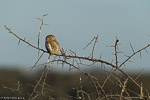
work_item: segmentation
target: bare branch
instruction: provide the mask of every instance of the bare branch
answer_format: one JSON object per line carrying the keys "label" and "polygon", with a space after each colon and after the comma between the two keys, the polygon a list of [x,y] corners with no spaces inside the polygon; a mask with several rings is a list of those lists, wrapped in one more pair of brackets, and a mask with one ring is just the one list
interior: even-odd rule
{"label": "bare branch", "polygon": [[90,58],[93,58],[94,54],[94,52],[95,46],[98,40],[98,34],[95,38],[95,40],[92,50],[92,57]]}
{"label": "bare branch", "polygon": [[134,56],[138,53],[144,50],[149,47],[150,47],[150,44],[148,44],[148,45],[141,49],[135,52],[131,55],[124,61],[118,66],[120,67],[126,63],[128,61]]}
{"label": "bare branch", "polygon": [[[49,14],[44,14],[46,15],[43,15],[42,19],[38,18],[37,19],[41,21],[40,32],[39,30],[38,39],[38,49],[40,48],[40,44],[39,46],[40,40],[40,36],[42,29],[43,25],[47,25],[45,24],[44,23],[44,17],[48,15]],[[38,50],[38,58],[39,56],[40,50]]]}
{"label": "bare branch", "polygon": [[95,37],[82,49],[84,50],[93,42],[91,41],[95,41],[93,40],[97,37]]}
{"label": "bare branch", "polygon": [[116,63],[116,67],[118,67],[118,54],[117,56],[118,52],[117,54],[117,48],[119,40],[117,39],[115,43],[115,51]]}
{"label": "bare branch", "polygon": [[13,32],[10,30],[12,29],[10,29],[5,25],[3,26],[7,29],[5,30],[9,30],[7,31],[12,34],[21,41],[22,41],[32,47],[38,50],[40,50],[44,52],[48,52],[44,50],[33,45],[28,42],[24,39],[21,38]]}
{"label": "bare branch", "polygon": [[120,96],[120,100],[122,100],[122,96],[125,90],[127,82],[128,82],[128,77],[124,82],[124,84],[122,88]]}
{"label": "bare branch", "polygon": [[34,65],[34,66],[31,67],[31,72],[32,70],[37,64],[40,60],[45,52],[43,52],[39,58],[37,60]]}
{"label": "bare branch", "polygon": [[142,83],[141,82],[140,93],[140,99],[142,100],[144,96]]}
{"label": "bare branch", "polygon": [[[107,100],[117,98],[121,100],[124,99],[144,99],[144,88],[141,83],[140,85],[137,81],[137,79],[141,76],[141,72],[136,78],[132,78],[132,76],[126,73],[121,67],[131,60],[132,57],[139,53],[141,59],[142,55],[142,51],[145,50],[147,54],[148,53],[147,48],[150,47],[150,44],[136,51],[134,49],[130,42],[130,46],[133,53],[129,56],[125,55],[127,57],[120,65],[119,54],[119,53],[123,53],[119,51],[119,41],[116,37],[115,45],[111,46],[109,46],[114,48],[114,55],[115,55],[111,62],[103,60],[101,57],[102,55],[102,52],[99,58],[94,58],[95,48],[96,44],[98,40],[98,36],[95,36],[83,49],[83,50],[87,48],[93,41],[93,45],[91,49],[91,52],[89,56],[81,56],[77,55],[76,51],[70,49],[68,53],[70,53],[69,54],[64,56],[63,54],[61,55],[59,54],[49,55],[47,62],[46,61],[43,63],[39,65],[44,67],[44,68],[38,79],[37,79],[35,84],[26,84],[29,86],[33,89],[31,92],[32,93],[28,92],[29,99],[32,100],[39,99],[41,95],[42,96],[46,96],[44,95],[51,89],[47,89],[49,88],[49,84],[45,82],[47,82],[47,77],[49,72],[52,65],[52,64],[61,65],[63,69],[64,65],[69,66],[69,71],[73,69],[75,69],[83,75],[85,75],[86,79],[88,79],[89,83],[92,83],[92,88],[94,88],[95,92],[96,96],[97,95],[96,99],[99,100],[105,99]],[[44,24],[44,17],[48,15],[47,14],[42,16],[42,18],[35,18],[41,21],[40,30],[37,37],[38,41],[37,42],[37,46],[35,46],[24,38],[20,37],[16,34],[9,28],[5,25],[4,26],[8,32],[16,37],[19,41],[18,40],[18,45],[22,42],[23,42],[29,46],[38,50],[38,58],[31,69],[31,70],[36,67],[41,58],[43,57],[44,53],[49,53],[43,49],[40,48],[40,38],[43,26],[48,24]],[[99,64],[100,62],[101,66],[108,66],[112,68],[112,70],[111,71],[107,71],[104,69],[107,74],[106,73],[107,77],[103,76],[103,80],[99,80],[99,77],[97,77],[88,72],[81,69],[83,65],[92,67],[98,63]],[[95,94],[93,93],[89,93],[84,89],[84,85],[82,82],[82,76],[80,76],[80,82],[79,89],[77,86],[76,89],[77,97],[69,96],[67,96],[67,98],[76,99],[80,99],[84,100],[88,99],[90,100],[93,98],[91,94]],[[112,85],[114,84],[121,87],[121,91],[115,95],[114,96],[111,92],[110,94],[106,94],[107,91],[105,89],[106,85],[110,80]],[[10,90],[13,92],[19,92],[20,90],[21,84],[20,86],[20,81],[17,81],[17,87],[16,89],[10,88],[6,86],[3,84],[1,84],[3,88]],[[139,90],[140,91],[136,92],[127,88],[127,83],[130,82],[136,86]],[[138,97],[130,97],[130,92],[136,95]],[[48,98],[51,100],[57,99],[52,97],[51,98],[51,94]],[[111,78],[115,78],[116,84]],[[120,77],[117,72],[122,73]],[[50,61],[50,56],[51,58],[54,57]],[[122,95],[124,94],[128,95],[126,96]],[[65,98],[59,98],[62,99],[67,99]],[[124,82],[120,80],[122,80],[123,78]]]}
{"label": "bare branch", "polygon": [[53,60],[55,61],[59,61],[64,62],[69,65],[73,67],[79,71],[83,74],[86,75],[95,85],[95,81],[96,83],[102,92],[105,97],[106,100],[107,100],[107,96],[106,96],[105,92],[100,84],[97,79],[98,78],[96,78],[88,73],[85,72],[79,68],[74,65],[73,65],[70,63],[66,61],[60,60]]}

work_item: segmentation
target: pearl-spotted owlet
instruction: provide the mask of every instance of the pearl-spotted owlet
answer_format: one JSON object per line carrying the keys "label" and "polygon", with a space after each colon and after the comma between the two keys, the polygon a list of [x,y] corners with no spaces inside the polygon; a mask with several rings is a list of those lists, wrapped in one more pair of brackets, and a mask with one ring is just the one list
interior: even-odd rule
{"label": "pearl-spotted owlet", "polygon": [[58,54],[62,54],[64,57],[65,55],[60,48],[60,46],[56,39],[57,38],[53,35],[47,35],[45,41],[45,46],[47,50],[50,55]]}

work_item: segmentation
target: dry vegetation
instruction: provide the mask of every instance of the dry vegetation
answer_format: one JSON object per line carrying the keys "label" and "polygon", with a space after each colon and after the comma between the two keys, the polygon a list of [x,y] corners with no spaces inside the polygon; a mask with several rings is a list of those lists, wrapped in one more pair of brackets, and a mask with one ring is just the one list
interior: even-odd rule
{"label": "dry vegetation", "polygon": [[[37,47],[24,39],[20,37],[9,28],[5,24],[4,26],[9,33],[13,35],[19,40],[18,45],[21,41],[38,51],[39,56],[33,67],[30,68],[31,71],[35,69],[40,66],[40,67],[44,68],[35,74],[29,77],[20,73],[16,74],[16,79],[8,78],[4,79],[1,85],[1,92],[2,96],[11,96],[24,97],[24,99],[33,100],[124,100],[141,99],[149,100],[149,93],[145,87],[144,89],[144,85],[142,81],[139,81],[141,74],[132,76],[125,72],[122,68],[127,63],[136,55],[140,53],[140,57],[142,51],[146,51],[148,54],[147,48],[150,47],[150,44],[136,51],[130,43],[130,45],[133,52],[131,55],[127,56],[123,62],[120,62],[118,56],[121,52],[119,51],[118,46],[119,40],[117,39],[111,47],[114,48],[114,58],[111,62],[103,60],[101,56],[98,58],[94,58],[94,50],[99,36],[95,36],[87,45],[84,49],[93,44],[91,51],[90,56],[79,56],[74,50],[64,51],[66,55],[64,58],[62,55],[56,55],[52,57],[42,64],[38,65],[38,63],[44,54],[48,54],[44,49],[40,48],[40,37],[43,25],[46,25],[43,20],[46,15],[43,15],[42,19],[38,18],[41,22],[40,33],[39,31],[38,36]],[[50,70],[51,66],[58,65],[64,67],[69,67],[70,72],[76,69],[79,74],[75,73],[71,74],[61,74],[55,73]],[[84,70],[80,66],[89,66],[92,71]],[[111,70],[106,70],[103,66],[111,68]],[[96,66],[96,70],[93,70],[93,66]],[[8,81],[11,82],[12,83],[8,83]],[[14,74],[10,75],[13,76]]]}

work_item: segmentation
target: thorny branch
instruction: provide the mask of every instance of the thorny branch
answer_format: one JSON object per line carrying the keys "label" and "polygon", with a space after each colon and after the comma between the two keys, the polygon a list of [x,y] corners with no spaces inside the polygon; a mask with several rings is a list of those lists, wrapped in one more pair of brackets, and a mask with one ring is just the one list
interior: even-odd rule
{"label": "thorny branch", "polygon": [[[96,62],[104,63],[104,64],[112,66],[113,68],[117,67],[111,63],[108,62],[100,59],[91,58],[87,57],[83,57],[77,56],[66,55],[66,58],[72,59],[70,58],[76,58],[80,59],[85,60]],[[10,30],[12,29],[10,29],[5,25],[3,26],[7,29],[5,30],[9,30],[7,31],[15,36],[15,37],[24,42],[30,46],[34,48],[43,52],[48,53],[48,52],[43,49],[37,47],[33,45],[27,41],[21,38],[13,32]],[[56,53],[56,56],[64,56],[62,55],[57,55]]]}
{"label": "thorny branch", "polygon": [[[92,39],[91,41],[84,47],[83,50],[86,49],[94,41],[93,48],[92,48],[92,55],[91,58],[93,58],[94,55],[94,49],[95,49],[95,46],[98,41],[98,35]],[[94,40],[95,40],[95,41]]]}
{"label": "thorny branch", "polygon": [[[41,21],[40,32],[39,30],[38,39],[38,49],[40,48],[40,36],[42,29],[43,25],[47,25],[48,24],[44,24],[44,17],[48,15],[49,14],[46,14],[42,16],[42,19],[38,18],[35,18]],[[38,56],[39,57],[40,50],[38,50]]]}
{"label": "thorny branch", "polygon": [[128,80],[127,78],[124,82],[124,84],[122,88],[120,96],[120,100],[122,100],[122,96],[125,91],[126,85],[128,81]]}
{"label": "thorny branch", "polygon": [[118,54],[117,56],[118,52],[117,54],[117,48],[118,44],[116,44],[120,41],[117,39],[115,43],[115,51],[116,63],[116,67],[118,67]]}
{"label": "thorny branch", "polygon": [[150,44],[148,44],[148,45],[143,48],[142,48],[139,50],[135,52],[134,50],[134,53],[132,55],[128,56],[129,57],[118,66],[121,67],[123,65],[128,61],[134,56],[138,53],[139,53],[144,50],[146,50],[149,46],[150,48]]}
{"label": "thorny branch", "polygon": [[24,39],[21,38],[13,32],[10,30],[12,29],[10,29],[5,25],[3,26],[7,29],[5,30],[9,30],[7,31],[12,34],[21,41],[25,42],[25,43],[34,48],[41,51],[46,52],[48,52],[43,49],[37,47],[33,45]]}
{"label": "thorny branch", "polygon": [[[49,58],[44,68],[39,80],[38,81],[35,86],[31,94],[30,95],[31,100],[32,100],[36,99],[39,95],[36,94],[34,97],[34,92],[35,94],[36,90],[42,81],[43,78],[43,83],[41,87],[41,94],[45,93],[44,92],[44,87],[46,83],[45,83],[47,76],[49,69],[50,71],[50,66],[48,66],[49,60]],[[46,71],[47,66],[48,68]]]}
{"label": "thorny branch", "polygon": [[[84,71],[72,64],[66,61],[62,60],[52,60],[55,61],[60,61],[65,63],[68,64],[68,65],[73,67],[85,75],[95,84],[96,83],[102,92],[106,100],[107,100],[107,96],[106,96],[105,92],[97,79],[97,78]],[[96,88],[97,88],[97,87],[96,86]]]}
{"label": "thorny branch", "polygon": [[[58,65],[58,62],[62,62],[62,67],[65,64],[70,66],[70,68],[72,67],[77,70],[84,75],[89,78],[92,83],[93,83],[97,93],[97,99],[104,99],[108,100],[108,99],[110,96],[115,97],[115,96],[120,98],[120,100],[123,98],[127,98],[123,96],[124,91],[125,92],[128,94],[126,90],[127,90],[127,85],[126,85],[129,79],[132,82],[139,88],[140,92],[139,97],[134,97],[137,98],[142,98],[144,97],[143,90],[143,86],[138,84],[136,80],[137,79],[134,79],[129,75],[126,73],[121,69],[122,65],[124,65],[133,57],[137,54],[140,53],[140,57],[141,57],[141,53],[144,49],[147,53],[149,51],[145,50],[149,47],[150,47],[150,44],[149,44],[143,48],[142,48],[138,50],[136,52],[130,42],[130,46],[133,52],[133,54],[131,55],[126,59],[119,65],[118,62],[118,44],[119,40],[117,39],[116,38],[115,46],[113,46],[115,49],[115,64],[112,63],[101,59],[101,57],[99,58],[98,59],[93,57],[94,56],[94,52],[95,46],[98,40],[98,36],[96,36],[88,43],[84,49],[85,49],[94,41],[93,47],[92,50],[92,56],[90,57],[85,57],[79,56],[72,50],[70,50],[71,54],[72,55],[66,55],[64,56],[68,59],[63,59],[57,58],[59,59],[53,59],[53,60],[49,62],[49,58],[45,65],[45,67],[39,79],[33,88],[33,90],[31,94],[30,95],[30,100],[33,100],[37,98],[42,94],[44,94],[45,87],[47,75],[51,65],[48,64],[52,63],[57,62]],[[100,83],[98,79],[94,76],[82,70],[81,71],[80,65],[84,65],[81,60],[88,61],[95,63],[99,63],[108,65],[112,67],[113,69],[113,71],[107,76],[102,85]],[[121,72],[125,77],[126,75],[126,80],[125,80],[123,85],[122,85],[122,89],[120,95],[107,95],[105,92],[104,87],[106,83],[110,78],[116,71],[117,71]],[[42,29],[43,25],[47,25],[45,24],[44,23],[44,17],[47,15],[43,15],[42,19],[38,18],[41,22],[40,30],[38,36],[38,46],[35,46],[28,41],[26,41],[25,37],[24,39],[15,34],[12,30],[5,25],[4,26],[9,33],[13,35],[18,39],[19,39],[19,44],[20,42],[21,41],[29,45],[29,46],[38,50],[38,58],[34,65],[31,69],[35,68],[35,67],[45,53],[49,53],[43,49],[40,48],[40,36]],[[87,95],[89,100],[91,100],[91,98],[89,94],[85,91],[83,91],[82,86],[82,81],[80,78],[80,88],[82,89],[77,91],[80,93],[82,93],[82,98],[85,99],[84,94]],[[19,91],[20,87],[20,84],[18,80],[18,82],[17,89],[8,88],[2,84],[3,88],[6,88],[12,91]],[[39,87],[41,87],[41,91],[37,91],[38,86]],[[58,56],[60,57],[64,55],[62,55],[55,54],[55,56]],[[42,51],[42,53],[39,57],[39,52]],[[68,61],[72,59],[72,63]],[[99,97],[102,93],[103,97]],[[122,84],[120,80],[119,78],[118,81]]]}

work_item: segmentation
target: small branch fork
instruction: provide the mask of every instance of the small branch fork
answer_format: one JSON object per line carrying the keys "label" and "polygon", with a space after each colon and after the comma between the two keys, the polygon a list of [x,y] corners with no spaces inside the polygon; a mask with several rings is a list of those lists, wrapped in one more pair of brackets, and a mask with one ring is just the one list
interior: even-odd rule
{"label": "small branch fork", "polygon": [[93,58],[94,54],[94,50],[97,42],[98,42],[98,35],[92,39],[83,49],[84,50],[94,41],[93,47],[92,50],[92,54],[91,58]]}

